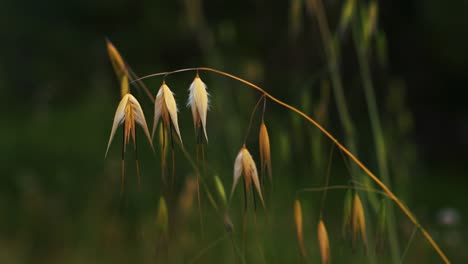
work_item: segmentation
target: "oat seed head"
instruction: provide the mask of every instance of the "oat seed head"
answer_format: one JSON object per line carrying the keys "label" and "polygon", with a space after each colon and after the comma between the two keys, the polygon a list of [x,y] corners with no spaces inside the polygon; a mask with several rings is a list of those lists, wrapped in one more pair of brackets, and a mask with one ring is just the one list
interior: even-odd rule
{"label": "oat seed head", "polygon": [[243,167],[244,175],[246,176],[246,180],[250,180],[251,181],[250,186],[252,182],[253,182],[261,201],[263,206],[265,207],[260,184],[258,173],[255,162],[254,161],[251,155],[245,146],[242,151],[244,152],[243,157]]}
{"label": "oat seed head", "polygon": [[242,174],[243,168],[243,153],[242,148],[239,152],[235,160],[234,165],[233,182],[231,190],[230,199],[231,200],[235,189]]}
{"label": "oat seed head", "polygon": [[302,210],[300,201],[297,198],[294,203],[294,220],[296,231],[298,242],[299,248],[301,255],[301,256],[305,257],[306,256],[306,252],[304,244],[303,231],[303,227]]}
{"label": "oat seed head", "polygon": [[206,121],[207,113],[209,106],[209,100],[208,95],[207,88],[204,82],[199,78],[198,73],[189,88],[189,95],[188,104],[191,108],[194,124],[196,132],[200,126],[203,128],[204,134],[208,143],[208,139],[206,129]]}
{"label": "oat seed head", "polygon": [[360,235],[365,247],[367,247],[366,225],[365,221],[365,217],[363,207],[360,199],[357,193],[354,195],[353,208],[353,241],[357,240],[358,236]]}
{"label": "oat seed head", "polygon": [[324,223],[322,219],[320,219],[318,226],[318,238],[319,246],[322,262],[320,263],[325,264],[331,263],[330,262],[330,248],[328,234]]}
{"label": "oat seed head", "polygon": [[264,122],[262,121],[260,129],[259,138],[260,157],[261,163],[261,170],[263,171],[267,171],[270,182],[272,181],[271,157],[270,150],[270,144],[268,131],[266,126]]}
{"label": "oat seed head", "polygon": [[255,187],[262,204],[264,208],[265,205],[262,193],[257,169],[254,161],[251,155],[244,145],[239,152],[235,160],[234,165],[234,175],[232,188],[230,197],[232,198],[233,193],[240,177],[243,173],[246,186],[246,190],[249,194],[252,184],[252,182]]}
{"label": "oat seed head", "polygon": [[123,98],[125,95],[130,93],[128,78],[126,75],[123,75],[121,79],[121,97]]}
{"label": "oat seed head", "polygon": [[106,40],[107,51],[113,67],[118,79],[119,79],[120,81],[123,76],[127,76],[127,70],[123,59],[116,48],[115,47],[109,40]]}
{"label": "oat seed head", "polygon": [[163,83],[160,88],[156,96],[155,102],[154,113],[154,122],[152,132],[152,137],[153,137],[160,117],[162,116],[163,121],[168,128],[170,124],[169,116],[173,126],[181,142],[182,142],[178,122],[177,110],[178,111],[174,95],[167,85]]}
{"label": "oat seed head", "polygon": [[145,134],[148,139],[151,146],[153,148],[152,142],[146,122],[144,114],[140,105],[136,98],[130,94],[126,94],[121,100],[118,106],[115,114],[110,136],[108,144],[105,155],[106,158],[110,146],[117,130],[118,126],[125,122],[125,126],[124,133],[125,143],[128,143],[131,134],[135,141],[135,122],[141,126]]}

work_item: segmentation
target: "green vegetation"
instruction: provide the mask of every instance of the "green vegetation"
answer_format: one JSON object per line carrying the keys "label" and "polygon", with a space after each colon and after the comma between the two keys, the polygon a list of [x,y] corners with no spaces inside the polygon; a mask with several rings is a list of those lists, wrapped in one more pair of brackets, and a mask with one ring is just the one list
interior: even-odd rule
{"label": "green vegetation", "polygon": [[[0,189],[0,263],[253,263],[447,263],[464,259],[461,243],[447,240],[443,227],[434,225],[420,206],[424,196],[418,179],[412,177],[417,156],[414,143],[411,138],[412,116],[406,103],[404,82],[380,76],[387,73],[386,36],[379,24],[378,1],[346,1],[329,9],[321,0],[291,0],[290,5],[289,38],[293,41],[304,36],[305,26],[312,32],[322,68],[305,68],[295,76],[286,76],[282,70],[267,74],[262,64],[246,55],[231,61],[213,43],[214,34],[227,43],[236,35],[235,27],[227,22],[219,24],[220,36],[206,24],[200,2],[185,1],[188,29],[199,33],[198,40],[204,54],[202,62],[189,60],[188,64],[205,64],[210,67],[184,68],[187,62],[178,60],[172,64],[147,67],[134,62],[136,55],[113,37],[106,41],[108,54],[117,81],[111,79],[110,69],[92,84],[95,90],[81,93],[72,106],[58,106],[60,111],[48,111],[47,106],[39,105],[32,116],[24,112],[2,117],[9,124],[16,124],[14,128],[1,131],[4,154],[2,161],[6,166]],[[424,180],[430,196],[441,191],[436,183]],[[446,206],[435,197],[428,204],[437,207]],[[355,67],[351,72],[345,68],[350,60]],[[157,72],[146,76],[142,73],[155,68]],[[354,87],[358,94],[351,94],[348,87]],[[353,56],[344,56],[346,48]]]}

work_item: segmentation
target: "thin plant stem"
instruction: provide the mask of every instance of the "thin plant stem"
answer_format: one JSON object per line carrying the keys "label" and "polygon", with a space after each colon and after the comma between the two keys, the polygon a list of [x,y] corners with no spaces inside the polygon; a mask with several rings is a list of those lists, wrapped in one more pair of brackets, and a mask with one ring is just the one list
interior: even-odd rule
{"label": "thin plant stem", "polygon": [[206,247],[203,249],[194,257],[192,259],[189,263],[194,263],[201,257],[209,250],[213,248],[219,244],[221,242],[227,238],[229,234],[227,232],[226,234],[222,236],[215,240]]}
{"label": "thin plant stem", "polygon": [[[330,31],[330,28],[323,4],[322,0],[306,0],[306,6],[307,10],[312,17],[316,18],[327,61],[332,86],[339,117],[345,133],[345,141],[351,152],[358,153],[357,142],[353,122],[345,98],[339,65],[339,55],[337,51],[337,47]],[[376,207],[376,198],[370,193],[366,195],[367,199],[363,202],[364,211],[367,212],[367,200],[371,206]],[[351,169],[351,177],[355,180],[360,180],[361,177],[356,166],[352,164]],[[370,263],[376,263],[376,260],[373,254],[367,254],[367,257]],[[370,223],[367,224],[368,233],[372,228]],[[369,238],[368,244],[372,247],[373,241]]]}
{"label": "thin plant stem", "polygon": [[[362,32],[360,29],[360,23],[357,16],[352,21],[352,36],[354,41],[354,45],[357,55],[361,78],[362,84],[364,91],[372,132],[379,171],[379,174],[383,183],[391,188],[391,184],[389,174],[387,153],[383,131],[378,111],[376,99],[368,61],[366,47],[361,41]],[[388,209],[387,222],[391,255],[393,262],[397,262],[399,258],[400,254],[394,209],[391,204]]]}
{"label": "thin plant stem", "polygon": [[[294,112],[306,120],[318,129],[327,137],[359,167],[363,170],[365,174],[369,177],[387,194],[390,199],[394,201],[397,205],[408,218],[420,231],[428,242],[430,244],[445,263],[450,263],[449,260],[431,236],[421,225],[417,219],[400,199],[373,173],[347,148],[342,144],[329,132],[312,118],[298,109],[282,101],[273,96],[260,87],[248,81],[234,75],[215,69],[207,67],[199,67],[197,68],[190,68],[179,70],[176,72],[200,70],[201,71],[207,71],[219,74],[238,81],[256,90],[265,95],[267,98],[281,106]],[[150,75],[152,76],[164,75],[160,73],[155,74]],[[139,79],[144,79],[149,78],[147,75]],[[172,72],[167,72],[163,74],[169,74]]]}
{"label": "thin plant stem", "polygon": [[[244,146],[246,143],[247,139],[250,132],[254,116],[255,116],[256,111],[262,100],[264,100],[264,95],[262,95],[259,99],[254,107],[254,108],[250,116],[249,123],[245,136],[244,141]],[[262,117],[263,119],[263,116]]]}
{"label": "thin plant stem", "polygon": [[[334,148],[334,144],[333,144],[330,151],[329,157],[328,164],[325,181],[325,187],[328,187],[330,174],[331,170],[331,166],[333,154]],[[321,204],[320,217],[322,217],[322,213],[324,208],[327,192],[328,189],[325,189],[325,190],[323,193]]]}
{"label": "thin plant stem", "polygon": [[416,228],[417,227],[413,228],[410,238],[403,252],[401,257],[400,262],[402,264],[406,256],[412,242],[413,241],[417,230]]}

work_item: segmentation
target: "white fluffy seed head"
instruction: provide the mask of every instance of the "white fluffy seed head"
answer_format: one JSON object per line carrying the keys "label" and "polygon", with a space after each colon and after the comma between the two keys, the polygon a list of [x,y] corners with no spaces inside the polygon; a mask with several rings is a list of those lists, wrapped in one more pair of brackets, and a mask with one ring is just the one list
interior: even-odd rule
{"label": "white fluffy seed head", "polygon": [[206,129],[206,121],[207,113],[209,106],[209,100],[208,95],[207,88],[204,82],[199,78],[198,73],[189,88],[189,97],[187,105],[191,107],[194,124],[196,130],[201,126],[203,129],[206,140],[208,140]]}

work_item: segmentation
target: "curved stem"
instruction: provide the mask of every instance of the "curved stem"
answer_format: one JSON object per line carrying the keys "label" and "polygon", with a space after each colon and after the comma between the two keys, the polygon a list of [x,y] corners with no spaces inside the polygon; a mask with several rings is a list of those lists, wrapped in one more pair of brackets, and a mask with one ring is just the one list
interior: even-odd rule
{"label": "curved stem", "polygon": [[391,200],[393,200],[414,225],[418,228],[429,243],[434,249],[445,263],[450,263],[449,259],[446,256],[428,232],[421,226],[416,218],[401,200],[374,174],[352,153],[343,145],[329,132],[317,122],[306,114],[298,109],[278,99],[270,94],[260,87],[248,81],[234,75],[222,71],[207,67],[199,67],[197,68],[189,68],[171,72],[159,73],[146,76],[143,77],[134,81],[140,80],[155,76],[163,75],[167,75],[178,72],[187,71],[192,71],[196,70],[213,72],[233,79],[245,84],[250,87],[262,93],[272,101],[296,113],[301,116],[316,127],[345,153],[358,166],[386,193]]}
{"label": "curved stem", "polygon": [[[262,95],[259,99],[254,107],[254,108],[250,116],[249,125],[246,132],[243,145],[244,144],[245,145],[249,134],[251,129],[252,124],[254,116],[255,116],[256,111],[262,100],[267,101],[265,100],[264,99],[265,95]],[[263,117],[262,115],[262,119],[263,121]]]}
{"label": "curved stem", "polygon": [[393,200],[422,233],[426,239],[436,251],[445,263],[451,263],[446,256],[427,231],[421,226],[416,218],[397,196],[376,176],[358,159],[332,135],[324,128],[313,119],[298,109],[274,97],[258,86],[252,83],[231,74],[205,67],[202,67],[197,70],[204,71],[211,71],[231,78],[241,82],[261,92],[271,100],[288,109],[300,115],[315,126],[331,140],[348,156],[377,184],[381,187],[386,194]]}

